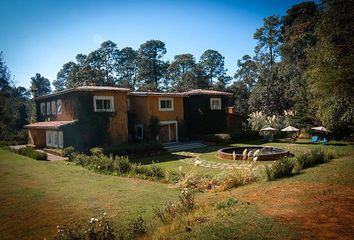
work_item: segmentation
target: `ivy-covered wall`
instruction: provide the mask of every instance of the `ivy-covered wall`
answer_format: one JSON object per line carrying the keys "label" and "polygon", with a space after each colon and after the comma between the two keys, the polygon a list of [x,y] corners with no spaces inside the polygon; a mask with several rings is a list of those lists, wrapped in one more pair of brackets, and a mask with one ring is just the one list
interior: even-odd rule
{"label": "ivy-covered wall", "polygon": [[[226,109],[228,105],[228,97],[226,96],[195,95],[184,98],[184,104],[185,122],[187,130],[186,131],[190,138],[196,138],[200,137],[205,134],[219,133],[227,131],[227,120]],[[210,105],[210,98],[221,98],[222,104],[221,110],[211,110]]]}

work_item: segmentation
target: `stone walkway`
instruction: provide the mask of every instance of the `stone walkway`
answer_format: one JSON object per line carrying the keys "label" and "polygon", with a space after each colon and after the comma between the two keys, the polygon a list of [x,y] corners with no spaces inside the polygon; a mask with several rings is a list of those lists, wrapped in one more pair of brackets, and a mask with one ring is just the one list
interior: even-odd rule
{"label": "stone walkway", "polygon": [[[248,169],[250,166],[250,162],[242,161],[240,163],[240,161],[232,163],[221,163],[209,161],[200,158],[200,154],[189,152],[178,152],[178,155],[185,156],[186,158],[179,160],[187,164],[204,167],[218,169],[224,170],[237,169]],[[263,168],[261,167],[263,166],[259,165],[254,168],[254,169]]]}

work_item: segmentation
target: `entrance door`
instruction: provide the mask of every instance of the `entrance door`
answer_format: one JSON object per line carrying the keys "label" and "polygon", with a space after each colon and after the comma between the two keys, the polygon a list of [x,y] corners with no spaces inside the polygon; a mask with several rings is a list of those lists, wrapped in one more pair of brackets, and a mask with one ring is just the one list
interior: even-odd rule
{"label": "entrance door", "polygon": [[178,134],[177,121],[163,121],[159,123],[161,124],[160,125],[159,140],[164,143],[165,142],[177,142],[178,140]]}
{"label": "entrance door", "polygon": [[46,133],[46,146],[49,147],[59,148],[63,148],[63,133],[64,132],[60,131],[47,130]]}

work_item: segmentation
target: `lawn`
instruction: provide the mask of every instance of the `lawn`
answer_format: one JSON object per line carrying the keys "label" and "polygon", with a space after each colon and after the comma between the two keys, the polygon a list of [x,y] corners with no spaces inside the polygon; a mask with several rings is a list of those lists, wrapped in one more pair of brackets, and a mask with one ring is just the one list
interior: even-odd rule
{"label": "lawn", "polygon": [[76,219],[85,220],[100,215],[105,212],[118,224],[123,223],[140,215],[149,221],[152,216],[152,209],[169,201],[176,200],[179,190],[163,184],[142,180],[97,174],[78,166],[68,165],[62,161],[56,162],[38,161],[8,152],[0,149],[0,239],[42,239],[47,236],[53,236],[56,230],[56,226]]}
{"label": "lawn", "polygon": [[[231,238],[237,236],[241,239],[299,239],[305,234],[313,237],[320,233],[320,227],[330,219],[330,224],[325,226],[329,239],[337,237],[330,234],[334,231],[344,231],[345,236],[351,233],[351,228],[346,229],[342,226],[351,221],[354,210],[351,203],[354,198],[354,154],[353,145],[337,142],[328,146],[308,144],[304,141],[293,144],[251,142],[231,145],[268,145],[286,148],[296,155],[317,147],[348,155],[319,166],[309,169],[294,177],[272,182],[260,182],[221,193],[209,192],[197,195],[198,209],[190,214],[179,218],[170,225],[163,225],[151,234],[153,238],[192,239],[190,238],[209,239]],[[106,212],[115,225],[125,224],[130,220],[142,215],[152,230],[158,222],[153,216],[153,208],[160,206],[167,202],[176,200],[179,192],[175,187],[165,184],[125,177],[102,175],[62,161],[56,162],[38,161],[0,149],[0,239],[41,239],[55,235],[57,224],[63,224],[73,220],[86,220]],[[179,161],[186,158],[177,152],[160,156],[131,160],[145,164],[156,164],[167,170],[178,170],[181,166],[183,171],[216,174],[222,170],[195,166]],[[215,157],[218,147],[207,147],[202,149],[196,149],[192,151],[200,154],[201,158],[211,162],[231,162]],[[237,199],[237,204],[226,209],[216,209],[215,205],[230,198]],[[314,231],[300,223],[306,221],[309,226],[313,227]],[[193,228],[192,232],[184,231],[187,226]],[[316,221],[316,216],[322,216],[320,222]]]}

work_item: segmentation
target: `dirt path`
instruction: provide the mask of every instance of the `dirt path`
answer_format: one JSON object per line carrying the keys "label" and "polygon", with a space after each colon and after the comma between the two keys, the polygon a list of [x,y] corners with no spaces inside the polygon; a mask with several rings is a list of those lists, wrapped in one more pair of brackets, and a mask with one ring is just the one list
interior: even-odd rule
{"label": "dirt path", "polygon": [[244,200],[254,202],[265,215],[274,216],[293,224],[296,224],[306,239],[354,239],[354,188],[349,186],[333,184],[295,182],[289,183],[279,182],[271,186],[262,189],[258,187],[251,187],[239,192]]}

